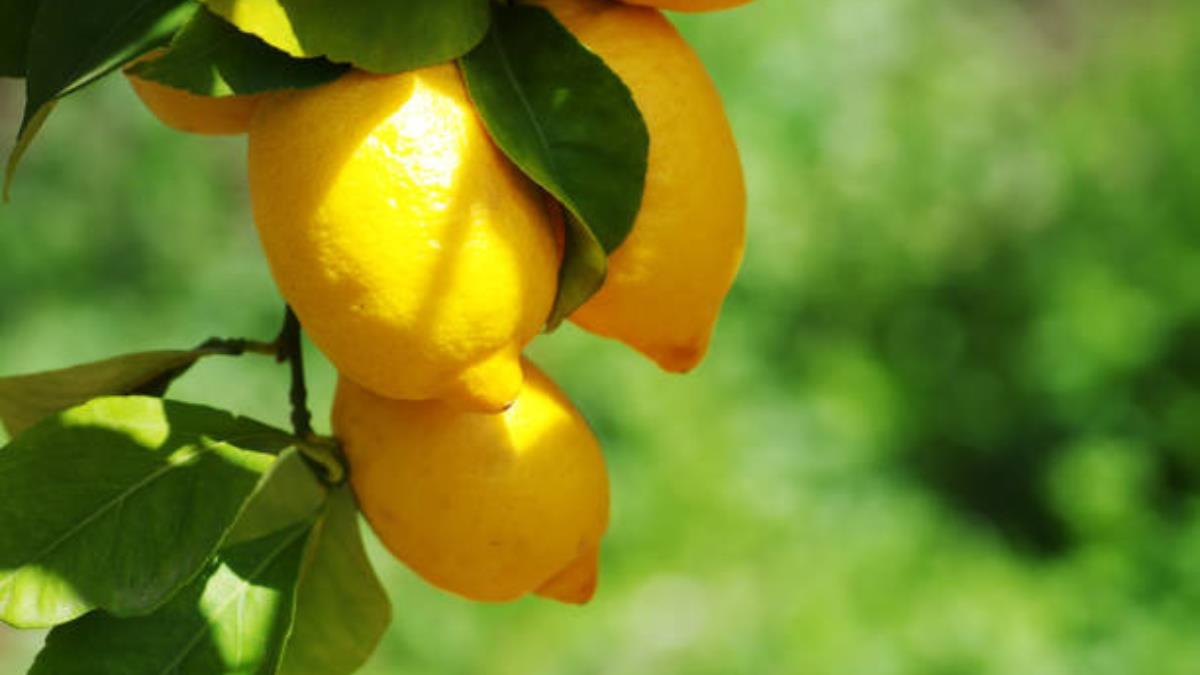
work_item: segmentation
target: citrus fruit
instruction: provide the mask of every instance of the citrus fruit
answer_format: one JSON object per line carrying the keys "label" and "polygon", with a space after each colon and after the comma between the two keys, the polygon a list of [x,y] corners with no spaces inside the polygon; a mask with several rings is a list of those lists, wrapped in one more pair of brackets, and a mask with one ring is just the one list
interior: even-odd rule
{"label": "citrus fruit", "polygon": [[497,411],[513,401],[521,387],[520,349],[541,331],[556,293],[558,258],[555,229],[539,190],[494,146],[470,102],[456,65],[447,64],[384,77],[355,71],[323,87],[276,95],[263,102],[249,132],[249,171],[253,211],[268,262],[279,287],[312,338],[342,374],[386,397],[405,399],[445,398],[469,409]]}
{"label": "citrus fruit", "polygon": [[728,9],[749,3],[752,0],[621,0],[629,4],[639,5],[683,12],[698,12]]}
{"label": "citrus fruit", "polygon": [[539,0],[585,45],[599,55],[628,86],[649,130],[650,146],[643,204],[630,234],[609,259],[609,276],[600,291],[571,316],[574,322],[589,331],[621,340],[650,357],[665,369],[678,372],[690,370],[703,358],[721,305],[740,264],[744,242],[746,197],[739,155],[720,97],[702,63],[671,24],[656,10],[601,0]]}
{"label": "citrus fruit", "polygon": [[585,603],[595,590],[598,547],[608,521],[608,481],[600,449],[586,422],[562,392],[535,365],[525,361],[525,386],[513,406],[499,414],[465,412],[440,401],[397,401],[383,398],[345,378],[340,379],[333,409],[333,426],[349,461],[351,481],[361,508],[383,543],[401,561],[436,586],[471,599],[486,601],[508,601],[532,592],[568,602]]}
{"label": "citrus fruit", "polygon": [[[262,95],[249,95],[218,97],[202,96],[139,77],[126,70],[125,75],[137,95],[149,111],[164,124],[176,130],[192,133],[214,135],[231,135],[245,133]],[[139,60],[151,59],[158,55],[161,51]]]}

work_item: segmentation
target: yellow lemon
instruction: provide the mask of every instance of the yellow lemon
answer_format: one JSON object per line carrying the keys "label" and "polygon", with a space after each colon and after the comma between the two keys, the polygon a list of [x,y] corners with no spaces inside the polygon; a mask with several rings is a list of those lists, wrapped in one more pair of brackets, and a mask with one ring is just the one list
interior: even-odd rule
{"label": "yellow lemon", "polygon": [[400,399],[446,398],[470,409],[497,411],[515,399],[521,387],[520,349],[540,332],[555,296],[558,259],[555,230],[539,191],[493,145],[469,100],[457,68],[449,64],[384,77],[355,71],[324,87],[278,95],[263,102],[249,132],[249,166],[252,206],[264,249],[276,282],[314,341],[344,375],[382,395]]}
{"label": "yellow lemon", "polygon": [[638,5],[685,12],[699,12],[727,9],[750,3],[751,0],[621,0],[629,4]]}
{"label": "yellow lemon", "polygon": [[[138,77],[127,70],[125,74],[136,94],[151,113],[164,124],[176,130],[192,133],[214,135],[231,135],[245,133],[262,95],[248,95],[221,97],[202,96]],[[160,50],[140,60],[150,59],[160,54]]]}
{"label": "yellow lemon", "polygon": [[599,543],[608,523],[608,481],[599,445],[582,417],[562,392],[535,365],[525,361],[525,386],[513,406],[499,414],[464,412],[439,401],[398,401],[382,398],[342,377],[333,407],[333,427],[348,457],[351,481],[361,508],[383,543],[397,557],[432,584],[474,600],[508,601],[532,592],[567,602],[584,603],[595,589]]}
{"label": "yellow lemon", "polygon": [[701,61],[669,22],[658,11],[602,0],[540,0],[580,41],[599,55],[630,89],[648,127],[650,143],[645,192],[640,213],[628,238],[609,258],[609,276],[601,290],[571,317],[577,324],[592,332],[621,340],[653,359],[666,370],[680,372],[692,369],[704,356],[720,307],[741,262],[744,242],[746,198],[740,159],[721,100]]}

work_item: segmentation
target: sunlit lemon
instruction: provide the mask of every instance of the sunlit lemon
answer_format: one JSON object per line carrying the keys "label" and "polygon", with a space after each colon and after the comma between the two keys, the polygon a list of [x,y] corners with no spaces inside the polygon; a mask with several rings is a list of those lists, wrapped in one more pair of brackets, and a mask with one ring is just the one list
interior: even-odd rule
{"label": "sunlit lemon", "polygon": [[444,398],[469,409],[497,411],[514,401],[521,387],[520,349],[540,332],[555,296],[558,260],[555,228],[538,189],[493,145],[466,93],[456,65],[448,64],[384,77],[355,71],[324,87],[276,95],[263,102],[249,133],[249,166],[252,206],[263,246],[277,284],[313,340],[343,375],[384,396],[402,399]]}
{"label": "sunlit lemon", "polygon": [[351,481],[361,507],[382,542],[400,560],[434,585],[468,598],[485,601],[508,601],[532,592],[574,604],[588,601],[595,590],[599,543],[608,523],[609,487],[600,447],[585,421],[562,392],[536,367],[525,361],[525,387],[511,408],[498,414],[464,412],[439,401],[419,402],[387,400],[343,378],[337,387],[332,424],[349,460]]}

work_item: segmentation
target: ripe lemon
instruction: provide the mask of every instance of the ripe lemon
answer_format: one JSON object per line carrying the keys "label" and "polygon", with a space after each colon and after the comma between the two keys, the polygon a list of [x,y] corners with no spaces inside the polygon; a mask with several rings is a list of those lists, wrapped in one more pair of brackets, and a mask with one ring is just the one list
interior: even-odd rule
{"label": "ripe lemon", "polygon": [[629,4],[638,5],[685,12],[697,12],[727,9],[747,4],[752,0],[621,0]]}
{"label": "ripe lemon", "polygon": [[648,127],[650,143],[645,192],[641,209],[629,237],[609,258],[609,276],[601,290],[571,317],[579,325],[592,332],[621,340],[650,357],[666,370],[680,372],[690,370],[703,358],[721,305],[740,264],[744,242],[746,198],[742,170],[735,142],[720,98],[701,61],[659,11],[602,0],[539,0],[584,44],[600,56],[629,87]]}
{"label": "ripe lemon", "polygon": [[497,411],[515,399],[521,387],[520,349],[540,332],[555,296],[558,259],[555,230],[539,191],[493,145],[469,100],[457,68],[449,64],[384,77],[355,71],[324,87],[278,95],[263,101],[249,132],[249,172],[253,210],[266,256],[278,285],[314,341],[344,375],[386,397],[404,399],[446,398],[470,409]]}
{"label": "ripe lemon", "polygon": [[432,584],[468,598],[483,601],[508,601],[532,592],[567,602],[584,603],[592,596],[596,582],[598,545],[608,522],[608,481],[599,445],[582,417],[559,389],[535,366],[525,361],[525,387],[511,408],[499,414],[464,412],[439,401],[396,401],[382,398],[342,377],[333,407],[333,426],[350,462],[350,478],[361,508],[386,548]]}
{"label": "ripe lemon", "polygon": [[[213,135],[232,135],[244,133],[249,127],[251,119],[261,99],[262,95],[249,95],[218,97],[201,96],[139,77],[126,70],[125,75],[138,97],[156,118],[169,127],[184,132]],[[160,54],[161,50],[139,60],[149,60]]]}

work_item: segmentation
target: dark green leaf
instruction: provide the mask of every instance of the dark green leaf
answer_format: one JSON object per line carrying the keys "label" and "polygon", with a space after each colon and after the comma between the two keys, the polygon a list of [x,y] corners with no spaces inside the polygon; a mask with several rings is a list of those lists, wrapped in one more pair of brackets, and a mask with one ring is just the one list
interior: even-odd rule
{"label": "dark green leaf", "polygon": [[326,501],[328,490],[319,482],[300,452],[290,448],[281,454],[247,504],[241,516],[225,539],[225,546],[259,538],[297,524],[315,520]]}
{"label": "dark green leaf", "polygon": [[348,66],[334,64],[323,58],[298,59],[270,46],[258,38],[240,31],[227,22],[204,9],[195,14],[190,22],[178,33],[169,50],[161,57],[135,65],[131,71],[143,78],[201,95],[220,96],[257,93],[281,89],[312,87],[332,81],[348,70]]}
{"label": "dark green leaf", "polygon": [[259,36],[272,46],[298,57],[326,57],[335,62],[351,63],[365,70],[382,73],[400,72],[455,59],[473,48],[486,33],[489,20],[489,0],[358,0],[351,2],[330,2],[326,0],[202,0],[206,6],[244,31]]}
{"label": "dark green leaf", "polygon": [[549,12],[536,6],[497,6],[490,32],[479,46],[460,61],[473,100],[497,145],[531,178],[558,199],[593,236],[580,236],[582,229],[570,225],[563,287],[570,295],[561,295],[550,324],[554,325],[585,299],[579,291],[598,288],[604,273],[596,264],[602,253],[612,253],[627,236],[640,209],[645,180],[649,142],[646,125],[628,89],[600,58],[577,41]]}
{"label": "dark green leaf", "polygon": [[564,218],[564,239],[563,261],[560,269],[557,295],[546,325],[547,330],[554,330],[576,309],[581,306],[600,289],[606,277],[607,269],[607,259],[604,250],[590,229],[571,213],[565,213]]}
{"label": "dark green leaf", "polygon": [[74,0],[40,0],[30,37],[26,70],[26,102],[18,143],[10,156],[6,171],[4,192],[7,198],[9,186],[19,160],[48,114],[52,103],[58,98],[83,87],[154,47],[164,44],[190,17],[197,7],[189,0],[91,0],[85,3]]}
{"label": "dark green leaf", "polygon": [[201,357],[227,352],[219,349],[200,348],[193,350],[176,350],[136,353],[53,371],[0,378],[0,421],[12,437],[48,416],[100,396],[139,393],[159,395],[163,378],[179,375]]}
{"label": "dark green leaf", "polygon": [[261,675],[275,672],[294,611],[296,585],[305,545],[306,528],[299,527],[225,549],[214,563],[161,609],[146,617],[120,619],[98,611],[52,631],[29,673],[33,675]]}
{"label": "dark green leaf", "polygon": [[29,38],[36,10],[39,0],[0,0],[0,76],[17,77],[24,77],[25,73]]}
{"label": "dark green leaf", "polygon": [[255,422],[205,407],[146,397],[114,397],[97,399],[44,420],[0,450],[0,616],[0,620],[21,627],[48,626],[66,622],[96,607],[121,616],[144,614],[154,609],[190,580],[213,555],[277,453],[293,443],[292,436]]}
{"label": "dark green leaf", "polygon": [[359,527],[357,507],[350,489],[344,485],[331,495],[324,514],[315,526],[308,543],[298,591],[295,621],[278,675],[348,675],[358,669],[373,652],[390,621],[391,612],[390,603],[365,553]]}

